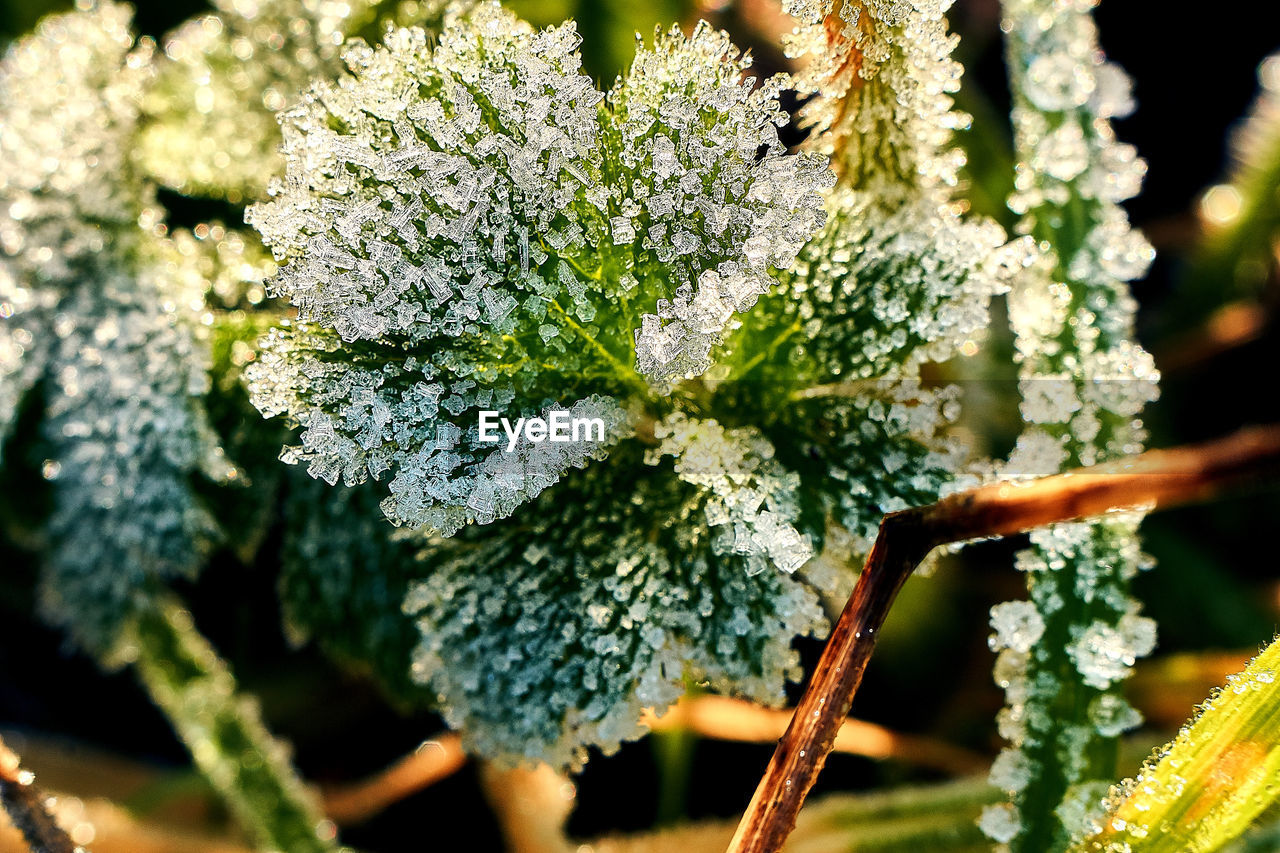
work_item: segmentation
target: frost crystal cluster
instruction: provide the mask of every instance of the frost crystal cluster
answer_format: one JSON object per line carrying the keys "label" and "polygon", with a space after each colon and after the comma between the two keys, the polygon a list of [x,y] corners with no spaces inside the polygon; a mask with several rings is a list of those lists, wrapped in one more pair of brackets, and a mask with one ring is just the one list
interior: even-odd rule
{"label": "frost crystal cluster", "polygon": [[952,0],[784,0],[784,8],[801,23],[786,44],[789,55],[805,61],[800,86],[819,95],[804,108],[803,116],[814,125],[816,148],[833,157],[833,167],[853,185],[874,189],[883,201],[896,202],[912,187],[954,184],[963,153],[948,147],[952,131],[968,124],[968,116],[952,110],[952,94],[958,90],[962,67],[950,56],[958,38],[948,33],[945,15]]}
{"label": "frost crystal cluster", "polygon": [[[1134,304],[1127,283],[1143,275],[1155,252],[1130,226],[1119,203],[1137,193],[1146,167],[1132,147],[1116,141],[1109,120],[1132,110],[1128,79],[1120,69],[1101,58],[1089,0],[1005,0],[1005,12],[1019,169],[1011,207],[1022,216],[1022,226],[1046,252],[1022,277],[1009,299],[1019,358],[1026,430],[1009,464],[1009,476],[1035,476],[1138,452],[1144,435],[1138,415],[1155,394],[1158,376],[1150,356],[1132,341]],[[1147,563],[1136,538],[1138,516],[1117,516],[1094,523],[1061,525],[1032,533],[1032,548],[1018,557],[1019,568],[1026,572],[1030,601],[999,605],[992,610],[993,648],[1000,650],[995,679],[1007,692],[1008,705],[1000,714],[1000,729],[1029,771],[1016,787],[991,779],[1012,794],[1011,804],[996,807],[982,825],[993,839],[1019,852],[1058,849],[1072,830],[1063,817],[1115,775],[1113,739],[1140,720],[1118,691],[1137,657],[1150,653],[1155,643],[1154,622],[1139,615],[1129,592],[1130,581]],[[1039,641],[1024,642],[1030,630]]]}
{"label": "frost crystal cluster", "polygon": [[208,388],[206,344],[197,333],[204,283],[181,259],[176,246],[160,236],[147,186],[136,178],[127,161],[141,92],[150,75],[150,44],[133,45],[126,7],[106,3],[44,20],[35,34],[14,45],[0,64],[0,380],[0,441],[10,429],[19,402],[38,385],[44,406],[42,433],[49,455],[42,472],[52,482],[55,505],[49,525],[49,556],[43,583],[44,605],[53,619],[66,624],[87,647],[105,653],[116,641],[119,628],[160,577],[194,573],[213,524],[190,488],[197,474],[231,475],[212,438],[199,399]]}
{"label": "frost crystal cluster", "polygon": [[375,4],[369,0],[220,0],[214,3],[215,13],[189,20],[165,39],[155,84],[147,90],[143,104],[145,121],[139,133],[135,157],[141,168],[156,181],[185,193],[222,196],[233,202],[264,197],[269,180],[283,171],[275,113],[293,102],[314,77],[333,77],[341,69],[340,54],[344,38],[372,19]]}
{"label": "frost crystal cluster", "polygon": [[[769,544],[770,524],[783,528],[782,546],[798,535],[785,527],[793,518],[784,492],[789,480],[760,461],[739,460],[756,470],[740,485],[703,485],[688,467],[679,475],[668,465],[651,467],[632,443],[615,451],[608,465],[575,472],[516,517],[485,528],[472,527],[423,551],[430,575],[410,590],[404,609],[419,618],[423,637],[414,659],[413,675],[438,693],[447,718],[483,754],[580,766],[591,744],[612,752],[619,742],[641,736],[640,715],[644,708],[665,709],[685,692],[689,680],[770,702],[780,702],[786,680],[800,675],[791,637],[824,631],[827,625],[815,591],[797,578],[756,562],[781,547]],[[698,440],[720,443],[725,433],[709,423]],[[753,486],[765,504],[744,522]],[[725,493],[740,506],[738,519],[726,518]]]}
{"label": "frost crystal cluster", "polygon": [[319,478],[355,483],[389,474],[388,515],[397,521],[450,534],[469,521],[499,518],[582,460],[534,454],[523,472],[493,461],[478,435],[478,412],[487,408],[534,416],[567,392],[583,389],[577,405],[610,422],[609,445],[628,431],[619,396],[647,389],[643,376],[660,378],[704,370],[731,314],[747,309],[768,289],[770,268],[787,266],[823,218],[819,191],[829,182],[818,158],[786,155],[777,141],[777,81],[755,89],[738,79],[746,65],[721,34],[701,26],[689,40],[674,31],[639,53],[629,74],[605,97],[581,72],[573,24],[536,32],[494,4],[451,12],[436,45],[419,29],[392,31],[377,50],[357,45],[346,56],[353,73],[334,84],[319,84],[300,107],[283,115],[288,173],[272,202],[251,209],[250,218],[285,264],[273,287],[298,307],[299,324],[277,331],[251,375],[257,404],[267,413],[289,412],[306,428],[296,453]]}
{"label": "frost crystal cluster", "polygon": [[[448,8],[440,34],[392,28],[377,48],[349,42],[347,76],[314,85],[300,105],[282,113],[287,173],[249,217],[283,265],[271,288],[297,308],[297,319],[272,331],[247,373],[256,405],[301,425],[300,444],[286,452],[364,511],[380,491],[385,514],[406,528],[383,547],[352,542],[322,554],[299,537],[288,586],[295,622],[357,657],[372,648],[327,622],[305,599],[369,602],[359,568],[386,559],[420,631],[411,671],[480,753],[579,765],[592,745],[608,750],[638,734],[641,709],[663,710],[694,682],[775,704],[797,669],[791,639],[826,630],[817,594],[849,583],[821,554],[866,548],[884,512],[931,501],[955,482],[966,452],[946,435],[960,408],[955,390],[923,388],[918,367],[971,348],[986,325],[986,304],[1017,267],[998,226],[960,218],[934,165],[836,188],[823,150],[788,154],[778,141],[780,78],[757,82],[727,37],[707,26],[658,33],[606,94],[581,73],[573,24],[536,31],[493,4]],[[606,439],[588,447],[523,441],[512,454],[480,437],[481,410],[515,420],[565,411],[606,421]],[[899,157],[943,164],[949,99],[911,101],[913,135]],[[940,16],[907,11],[892,25],[950,52]],[[371,617],[389,648],[404,648],[393,626]],[[884,80],[898,80],[907,58],[886,57]]]}

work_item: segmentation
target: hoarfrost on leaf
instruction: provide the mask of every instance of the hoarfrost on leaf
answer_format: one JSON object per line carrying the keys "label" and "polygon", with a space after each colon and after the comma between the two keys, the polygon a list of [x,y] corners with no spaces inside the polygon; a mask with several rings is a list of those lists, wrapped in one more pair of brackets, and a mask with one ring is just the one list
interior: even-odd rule
{"label": "hoarfrost on leaf", "polygon": [[0,296],[7,309],[0,317],[0,428],[7,428],[23,390],[43,380],[45,408],[42,432],[51,456],[44,474],[52,481],[54,506],[49,523],[50,555],[41,578],[42,605],[52,620],[66,625],[86,649],[108,655],[118,644],[122,627],[163,577],[194,574],[214,524],[191,487],[194,476],[226,477],[233,472],[213,438],[200,400],[208,388],[208,346],[198,321],[205,283],[158,228],[151,188],[134,173],[128,155],[138,120],[138,100],[152,73],[149,41],[134,46],[127,7],[103,2],[43,20],[33,34],[15,44],[0,63]]}
{"label": "hoarfrost on leaf", "polygon": [[644,733],[638,722],[644,707],[662,711],[684,693],[687,679],[774,705],[784,700],[783,684],[799,672],[791,637],[825,631],[826,623],[814,589],[779,571],[752,571],[750,556],[723,547],[704,533],[709,504],[721,498],[711,489],[680,478],[664,455],[646,464],[639,449],[630,444],[617,448],[606,466],[587,472],[572,472],[556,487],[502,521],[431,542],[422,551],[423,579],[410,589],[404,609],[417,618],[422,638],[414,657],[413,676],[439,696],[449,725],[460,727],[471,748],[504,761],[543,760],[559,766],[581,766],[591,745],[609,752]]}
{"label": "hoarfrost on leaf", "polygon": [[[787,154],[779,142],[781,77],[757,83],[728,37],[707,26],[658,33],[607,94],[582,75],[573,24],[535,31],[493,3],[447,8],[438,40],[417,29],[390,29],[380,47],[348,42],[346,75],[315,84],[300,104],[281,114],[287,174],[248,216],[282,265],[271,291],[291,301],[299,316],[271,332],[247,372],[254,401],[266,415],[286,414],[301,428],[298,444],[283,453],[364,505],[373,492],[422,560],[404,573],[404,607],[421,629],[411,673],[482,755],[578,765],[592,744],[608,749],[640,734],[640,709],[669,706],[691,680],[773,703],[797,668],[790,638],[826,629],[816,593],[850,581],[838,564],[869,544],[883,513],[933,501],[960,481],[968,450],[950,434],[960,406],[958,390],[922,384],[921,366],[970,351],[986,327],[988,303],[1025,264],[1026,248],[989,221],[963,218],[948,194],[950,100],[916,99],[918,137],[894,136],[923,159],[889,197],[853,186],[836,190],[823,153]],[[519,439],[511,454],[480,439],[480,412],[495,411],[510,420],[573,411],[608,421],[607,439],[586,451]],[[909,39],[918,27],[942,33],[940,11],[886,10],[885,24]],[[342,585],[310,580],[300,564],[291,583],[332,597],[355,577],[350,559],[331,558]],[[900,58],[883,58],[882,81],[903,81]]]}
{"label": "hoarfrost on leaf", "polygon": [[[688,40],[675,30],[640,51],[631,70],[606,97],[581,72],[573,24],[536,32],[495,4],[450,8],[437,44],[421,29],[390,30],[378,49],[356,44],[346,54],[351,73],[335,83],[318,82],[302,104],[282,115],[288,173],[270,202],[250,209],[249,218],[284,264],[272,290],[297,306],[300,323],[276,329],[249,374],[256,404],[267,414],[287,413],[305,427],[301,446],[287,454],[325,480],[352,483],[391,474],[388,513],[395,521],[451,533],[470,520],[496,518],[539,490],[494,497],[475,423],[480,409],[505,407],[507,417],[534,415],[571,388],[582,388],[582,400],[649,394],[647,380],[701,371],[732,312],[747,309],[823,220],[820,192],[830,181],[820,157],[785,154],[776,138],[778,81],[753,88],[738,80],[746,62],[721,34],[701,25]],[[626,434],[625,419],[614,418],[609,444]]]}

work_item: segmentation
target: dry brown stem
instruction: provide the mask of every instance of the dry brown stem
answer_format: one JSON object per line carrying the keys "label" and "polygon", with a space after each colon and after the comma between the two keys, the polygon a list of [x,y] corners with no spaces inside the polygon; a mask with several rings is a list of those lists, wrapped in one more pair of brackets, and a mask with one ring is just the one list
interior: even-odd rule
{"label": "dry brown stem", "polygon": [[822,768],[849,711],[887,612],[907,577],[933,548],[947,543],[1016,534],[1053,523],[1085,519],[1119,511],[1148,510],[1197,501],[1246,484],[1275,479],[1280,470],[1280,426],[1244,430],[1226,439],[1196,446],[1151,452],[1115,462],[1022,483],[998,483],[953,495],[933,505],[887,514],[850,599],[836,624],[785,735],[781,739],[728,848],[731,853],[776,853],[790,834],[806,796]]}

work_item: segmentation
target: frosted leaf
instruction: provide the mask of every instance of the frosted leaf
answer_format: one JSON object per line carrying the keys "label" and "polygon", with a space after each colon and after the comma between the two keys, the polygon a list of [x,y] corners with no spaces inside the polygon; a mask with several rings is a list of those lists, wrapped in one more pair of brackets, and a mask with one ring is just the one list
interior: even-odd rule
{"label": "frosted leaf", "polygon": [[753,574],[765,568],[759,565],[764,559],[788,574],[803,566],[814,554],[813,544],[793,526],[800,511],[794,496],[800,485],[800,478],[773,461],[774,450],[758,431],[751,429],[726,430],[713,420],[696,421],[677,413],[655,426],[653,435],[660,442],[657,453],[674,457],[674,471],[681,479],[710,492],[716,498],[707,504],[707,523],[712,529],[711,549],[716,553],[742,555]]}
{"label": "frosted leaf", "polygon": [[[555,480],[539,472],[526,490],[512,468],[498,478],[483,473],[490,451],[477,436],[479,413],[490,408],[513,420],[538,414],[570,384],[582,389],[578,399],[614,399],[648,390],[646,376],[666,377],[703,369],[726,321],[768,288],[770,268],[787,265],[823,217],[819,193],[830,177],[818,158],[787,155],[776,140],[777,82],[754,89],[739,82],[744,63],[723,35],[703,26],[688,40],[674,31],[638,53],[633,69],[606,98],[581,71],[573,24],[537,32],[492,2],[446,10],[443,30],[434,44],[421,29],[389,30],[380,48],[352,45],[346,58],[352,72],[336,82],[317,82],[300,105],[282,114],[287,172],[270,202],[251,207],[248,217],[283,264],[271,291],[295,304],[301,323],[275,332],[248,373],[255,403],[266,414],[286,413],[304,427],[301,449],[289,454],[323,479],[351,484],[388,475],[391,496],[384,505],[393,520],[449,533],[468,521],[499,517]],[[608,235],[621,218],[639,235],[631,244]],[[647,135],[656,122],[680,142],[659,143]],[[624,419],[613,418],[608,445],[626,433]]]}
{"label": "frosted leaf", "polygon": [[1037,148],[1032,164],[1038,171],[1042,171],[1061,181],[1069,181],[1081,175],[1089,166],[1090,154],[1084,134],[1079,125],[1073,122],[1069,122],[1062,125],[1046,137]]}
{"label": "frosted leaf", "polygon": [[44,19],[33,34],[15,44],[0,62],[0,308],[0,429],[11,419],[8,396],[32,381],[43,381],[45,409],[40,431],[48,449],[54,506],[48,524],[49,556],[41,578],[41,606],[51,620],[65,625],[83,646],[102,655],[113,651],[121,628],[160,579],[195,573],[214,525],[191,486],[201,473],[222,479],[236,475],[213,439],[201,402],[208,389],[208,345],[198,320],[205,283],[171,242],[151,229],[158,219],[148,187],[135,176],[128,158],[137,121],[137,101],[151,74],[149,42],[133,47],[127,7],[104,3]]}
{"label": "frosted leaf", "polygon": [[1026,74],[1026,84],[1022,91],[1038,109],[1050,112],[1060,112],[1085,105],[1094,91],[1096,83],[1092,70],[1087,65],[1083,66],[1076,57],[1062,53],[1048,53],[1033,58]]}
{"label": "frosted leaf", "polygon": [[[442,522],[428,521],[433,528],[447,532],[457,528],[455,519],[465,512],[467,519],[483,524],[508,516],[518,506],[538,495],[572,468],[583,468],[590,460],[603,458],[611,444],[630,431],[633,416],[610,398],[591,396],[568,407],[552,405],[537,413],[554,429],[558,420],[563,420],[567,434],[575,422],[599,420],[598,438],[590,426],[584,428],[581,440],[570,440],[559,443],[549,440],[532,440],[526,429],[512,445],[505,434],[500,440],[502,449],[489,453],[466,474],[449,484],[462,506],[445,506],[440,516],[428,509],[426,517],[446,519]],[[410,461],[402,466],[390,485],[391,496],[384,505],[391,517],[411,519],[423,510],[417,502],[422,494],[430,494],[438,488],[441,464],[432,464],[442,456],[437,447],[426,459]]]}
{"label": "frosted leaf", "polygon": [[[641,236],[634,263],[644,286],[656,275],[667,279],[665,298],[673,299],[669,315],[646,313],[635,333],[638,371],[658,379],[703,373],[732,313],[746,311],[772,286],[771,270],[789,268],[806,240],[824,223],[822,196],[834,179],[820,156],[786,154],[776,129],[786,119],[776,100],[783,81],[778,77],[755,87],[741,80],[750,63],[727,38],[702,22],[687,40],[677,27],[657,38],[651,49],[639,49],[629,72],[608,95],[619,146],[607,156],[620,158],[629,173],[640,177],[646,198],[636,197],[635,186],[622,182],[610,188],[611,206],[637,210],[637,216],[610,220],[622,229],[612,235],[615,244]],[[669,248],[657,239],[668,234]]]}
{"label": "frosted leaf", "polygon": [[[1003,229],[986,220],[963,221],[933,197],[921,197],[886,215],[879,200],[860,193],[837,191],[829,201],[830,213],[827,226],[805,247],[794,270],[783,276],[783,287],[768,296],[743,321],[743,328],[725,347],[745,359],[759,353],[768,360],[758,370],[771,372],[771,381],[881,380],[913,377],[920,364],[954,357],[965,344],[980,340],[989,320],[990,297],[1006,290],[1020,267],[1023,244],[1006,245]],[[804,335],[786,335],[775,345],[773,339],[789,324],[806,329]]]}
{"label": "frosted leaf", "polygon": [[0,208],[0,250],[20,267],[41,268],[48,279],[66,277],[75,261],[102,248],[102,233],[81,221],[90,218],[117,227],[137,221],[149,199],[140,182],[129,180],[129,145],[137,120],[137,97],[151,76],[151,52],[147,42],[134,48],[128,7],[104,2],[75,13],[44,18],[33,34],[13,44],[0,64],[0,185],[5,203]]}
{"label": "frosted leaf", "polygon": [[1069,452],[1060,438],[1042,430],[1025,430],[1019,437],[1015,448],[1011,453],[1004,467],[1004,474],[1009,477],[1018,478],[1033,478],[1051,475],[1060,471],[1069,454]]}
{"label": "frosted leaf", "polygon": [[0,259],[0,461],[3,461],[4,442],[13,426],[27,392],[36,384],[46,371],[47,354],[36,346],[36,337],[28,326],[31,320],[36,319],[30,315],[39,309],[38,303],[47,299],[45,295],[19,286],[8,263]]}
{"label": "frosted leaf", "polygon": [[801,475],[800,495],[820,505],[819,515],[832,518],[848,532],[854,553],[866,553],[885,513],[931,503],[962,482],[969,448],[948,432],[955,412],[956,389],[924,390],[915,381],[868,381],[847,395],[815,396],[793,400],[780,410],[764,434],[779,451],[779,459]]}
{"label": "frosted leaf", "polygon": [[1028,653],[1044,633],[1045,625],[1043,619],[1032,602],[1024,601],[1010,601],[991,607],[990,622],[996,633],[989,640],[990,647],[994,650],[1009,649],[1019,653]]}
{"label": "frosted leaf", "polygon": [[[340,71],[342,41],[373,21],[375,11],[393,19],[405,16],[407,4],[387,4],[380,10],[374,0],[256,0],[215,0],[214,13],[194,18],[164,37],[156,84],[147,91],[142,107],[148,119],[139,136],[135,158],[150,177],[181,192],[217,195],[234,202],[264,198],[269,180],[283,174],[279,130],[274,113],[294,103],[314,77],[332,78]],[[417,3],[412,18],[421,24],[439,16],[440,0]]]}
{"label": "frosted leaf", "polygon": [[387,523],[379,506],[380,494],[374,485],[332,488],[295,470],[285,481],[283,538],[279,590],[287,633],[295,644],[311,639],[335,657],[369,668],[397,698],[426,704],[432,698],[410,678],[411,654],[418,641],[417,628],[400,610],[409,584],[423,577],[424,564],[418,557],[423,545]]}
{"label": "frosted leaf", "polygon": [[715,547],[700,522],[713,495],[678,478],[665,458],[654,467],[641,463],[639,448],[630,445],[616,449],[607,466],[584,473],[576,472],[504,521],[431,542],[423,552],[422,581],[411,587],[404,608],[417,619],[422,639],[414,655],[413,677],[438,694],[447,722],[461,729],[468,748],[502,762],[533,760],[580,767],[592,745],[608,754],[645,732],[638,722],[645,707],[661,712],[685,692],[686,678],[773,705],[784,700],[783,685],[800,673],[791,637],[826,630],[815,592],[779,570],[750,573],[744,556]]}

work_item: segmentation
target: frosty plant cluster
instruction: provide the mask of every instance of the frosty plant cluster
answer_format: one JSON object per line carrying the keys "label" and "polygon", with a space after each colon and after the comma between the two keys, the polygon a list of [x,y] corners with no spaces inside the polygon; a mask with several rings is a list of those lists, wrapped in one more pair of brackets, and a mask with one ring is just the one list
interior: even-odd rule
{"label": "frosty plant cluster", "polygon": [[[797,671],[791,637],[825,630],[818,594],[849,582],[828,560],[864,547],[884,511],[935,499],[963,470],[965,453],[947,434],[958,407],[953,394],[916,383],[920,363],[948,358],[986,327],[986,303],[1015,268],[999,227],[957,215],[943,180],[947,133],[936,126],[950,99],[914,86],[898,100],[925,132],[908,138],[916,173],[890,173],[894,194],[837,180],[819,143],[791,154],[779,142],[781,90],[812,85],[780,76],[758,81],[727,35],[707,25],[656,33],[607,92],[583,75],[573,23],[537,31],[494,3],[446,7],[440,30],[390,29],[377,47],[349,41],[344,76],[316,82],[296,106],[281,113],[286,171],[248,217],[282,265],[269,290],[296,307],[297,318],[272,330],[246,373],[254,402],[266,415],[286,414],[303,429],[285,455],[321,479],[382,494],[382,511],[424,545],[404,607],[422,628],[412,670],[481,753],[578,764],[591,744],[608,748],[639,733],[640,710],[674,702],[690,679],[773,703]],[[934,54],[950,52],[941,15],[892,37],[928,41]],[[556,441],[561,422],[592,424],[591,441]],[[941,58],[929,72],[953,81],[959,67]]]}
{"label": "frosty plant cluster", "polygon": [[[951,103],[960,81],[943,0],[788,0],[795,75],[759,79],[728,35],[705,23],[639,38],[631,65],[606,89],[585,75],[573,22],[537,30],[494,2],[333,3],[328,0],[228,1],[154,46],[132,38],[125,8],[104,2],[51,18],[4,57],[0,77],[0,439],[34,400],[55,500],[45,578],[47,610],[97,653],[131,648],[154,695],[183,732],[230,731],[227,753],[201,740],[201,766],[235,799],[235,768],[250,766],[291,809],[272,810],[241,790],[238,804],[268,846],[318,845],[313,808],[178,606],[153,606],[169,578],[193,575],[222,527],[254,546],[270,523],[281,525],[281,592],[288,629],[378,673],[401,698],[435,705],[479,755],[573,767],[640,734],[644,710],[663,711],[693,684],[777,705],[800,669],[793,638],[827,632],[823,596],[845,592],[885,513],[929,503],[972,479],[958,390],[923,378],[922,368],[979,349],[992,296],[1010,290],[1028,429],[1018,446],[1016,473],[1041,473],[1133,452],[1144,437],[1137,418],[1158,376],[1132,339],[1128,284],[1152,257],[1118,205],[1137,190],[1144,167],[1106,123],[1129,106],[1123,75],[1100,58],[1085,0],[1008,0],[1022,239],[966,211],[951,134],[970,120]],[[993,610],[998,677],[1010,700],[998,723],[1009,742],[991,777],[1010,797],[984,815],[983,829],[1013,850],[1052,850],[1111,771],[1091,758],[1137,719],[1118,691],[1132,661],[1155,642],[1126,585],[1144,563],[1129,517],[1039,532],[1022,558],[1031,597]],[[246,229],[210,222],[188,233],[166,226],[156,187],[247,204]],[[778,131],[792,121],[808,135],[790,151]],[[177,669],[158,659],[177,650],[201,666]],[[785,90],[801,94],[798,116],[781,107]],[[241,762],[241,741],[267,758]]]}

